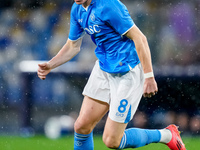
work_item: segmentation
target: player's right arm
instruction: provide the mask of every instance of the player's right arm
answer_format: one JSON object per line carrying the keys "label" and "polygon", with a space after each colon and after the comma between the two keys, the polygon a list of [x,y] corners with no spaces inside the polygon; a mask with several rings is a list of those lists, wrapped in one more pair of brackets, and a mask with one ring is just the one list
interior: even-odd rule
{"label": "player's right arm", "polygon": [[[134,25],[126,34],[127,37],[133,40],[138,54],[140,60],[143,68],[144,74],[153,73],[153,69],[151,59],[151,55],[150,50],[146,36],[144,35],[136,25]],[[150,76],[152,77],[145,78],[144,85],[144,97],[150,97],[156,94],[158,90],[157,84],[155,80],[154,76]]]}
{"label": "player's right arm", "polygon": [[47,62],[42,64],[38,64],[38,69],[37,73],[39,78],[43,80],[46,79],[47,74],[53,69],[67,62],[73,58],[73,57],[79,53],[82,41],[82,38],[77,39],[79,40],[73,41],[69,39],[68,39],[66,43],[61,49],[56,56],[51,59],[51,60]]}

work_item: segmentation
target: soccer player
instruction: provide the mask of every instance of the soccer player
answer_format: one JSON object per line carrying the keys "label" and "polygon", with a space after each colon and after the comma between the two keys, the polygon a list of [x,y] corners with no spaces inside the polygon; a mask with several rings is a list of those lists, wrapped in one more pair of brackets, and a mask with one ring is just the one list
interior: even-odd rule
{"label": "soccer player", "polygon": [[131,128],[126,130],[127,124],[132,118],[137,108],[142,96],[147,97],[152,97],[158,91],[157,84],[154,78],[149,47],[146,37],[143,34],[134,23],[130,16],[126,7],[118,0],[75,0],[71,10],[71,15],[69,39],[55,57],[53,57],[48,63],[39,64],[38,73],[39,78],[45,79],[47,74],[53,69],[71,60],[80,50],[83,35],[86,33],[90,35],[92,40],[96,45],[95,53],[98,59],[96,62],[89,79],[83,91],[84,98],[78,119],[76,121],[74,127],[75,132],[74,137],[74,150],[93,150],[93,130],[96,125],[109,110],[108,117],[105,126],[103,136],[103,141],[108,148],[116,149],[137,148],[152,143],[157,143],[159,142],[167,144],[170,149],[175,150],[185,150],[185,147],[182,141],[177,128],[175,125],[169,125],[167,128],[159,130],[152,130],[135,128]]}

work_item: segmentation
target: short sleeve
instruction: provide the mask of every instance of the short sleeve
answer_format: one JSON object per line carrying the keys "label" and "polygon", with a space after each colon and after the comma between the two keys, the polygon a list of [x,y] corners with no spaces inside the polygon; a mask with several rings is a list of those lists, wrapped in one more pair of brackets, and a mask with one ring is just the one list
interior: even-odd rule
{"label": "short sleeve", "polygon": [[84,31],[83,29],[78,22],[78,20],[76,18],[77,15],[75,10],[72,6],[70,18],[70,26],[69,39],[73,41],[77,40],[78,39],[84,35]]}
{"label": "short sleeve", "polygon": [[121,35],[123,35],[128,32],[131,28],[132,26],[133,28],[134,23],[126,7],[123,3],[118,0],[109,0],[107,4],[106,6],[105,4],[104,10],[101,12],[103,13],[102,15],[104,19],[103,20],[109,23],[115,30],[117,32]]}

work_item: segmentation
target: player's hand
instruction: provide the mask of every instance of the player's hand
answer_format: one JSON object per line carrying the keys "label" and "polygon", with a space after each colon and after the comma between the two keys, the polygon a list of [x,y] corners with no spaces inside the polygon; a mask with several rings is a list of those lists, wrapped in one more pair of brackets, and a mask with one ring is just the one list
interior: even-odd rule
{"label": "player's hand", "polygon": [[48,63],[44,63],[42,64],[38,64],[38,69],[37,73],[39,78],[43,80],[45,80],[47,75],[51,70],[50,65]]}
{"label": "player's hand", "polygon": [[146,78],[144,84],[144,91],[143,96],[146,97],[150,98],[151,97],[155,95],[158,91],[157,83],[156,82],[154,77],[150,77],[152,78]]}

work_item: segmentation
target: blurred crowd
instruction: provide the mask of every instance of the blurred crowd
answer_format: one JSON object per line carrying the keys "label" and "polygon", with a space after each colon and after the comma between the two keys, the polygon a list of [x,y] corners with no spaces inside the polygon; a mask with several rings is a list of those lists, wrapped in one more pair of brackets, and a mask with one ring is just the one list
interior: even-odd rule
{"label": "blurred crowd", "polygon": [[134,117],[133,121],[133,125],[140,128],[145,128],[149,127],[154,128],[158,127],[159,128],[164,128],[170,124],[175,124],[180,127],[179,128],[179,130],[183,133],[181,134],[187,136],[192,135],[200,135],[200,115],[196,115],[190,116],[185,112],[178,113],[174,111],[169,111],[157,113],[153,114],[155,115],[149,116],[145,112],[139,111],[138,111]]}
{"label": "blurred crowd", "polygon": [[132,13],[132,17],[136,23],[146,35],[149,41],[150,46],[152,54],[153,63],[159,65],[180,65],[182,66],[199,64],[200,60],[200,47],[199,49],[200,43],[200,1],[198,0],[188,1],[184,0],[180,1],[178,0],[172,1],[168,0],[164,1],[154,0],[144,2],[144,1],[137,2],[139,1],[130,2],[129,0],[130,5],[128,4],[129,9]]}
{"label": "blurred crowd", "polygon": [[[70,10],[74,0],[45,0],[37,1],[32,0],[28,1],[24,0],[8,0],[7,3],[0,3],[0,90],[0,105],[6,106],[19,104],[22,99],[21,95],[24,91],[22,86],[21,73],[19,69],[19,63],[24,60],[49,60],[57,53],[66,41],[68,39],[70,15]],[[163,1],[155,0],[121,0],[127,7],[135,23],[147,37],[151,49],[153,64],[156,65],[178,65],[182,66],[191,65],[200,65],[200,0],[194,0],[190,1],[186,0],[167,0]],[[38,95],[34,96],[39,103],[48,96],[52,96],[52,92],[47,93],[46,89],[38,89],[38,87],[50,87],[54,93],[55,99],[60,99],[55,103],[61,103],[66,100],[66,93],[71,94],[73,90],[77,90],[81,95],[81,92],[72,85],[66,88],[68,81],[59,80],[58,78],[42,83],[37,79],[34,84],[33,92]],[[75,61],[81,64],[83,70],[89,70],[96,59],[94,52],[95,46],[91,41],[89,36],[84,36],[81,52],[71,61]],[[188,115],[186,114],[181,115],[174,112],[169,112],[165,115],[169,115],[168,120],[163,121],[180,123],[180,127],[187,131],[199,132],[200,125],[199,116],[195,116],[189,119]],[[137,120],[135,124],[139,121],[138,125],[147,125],[147,114],[141,112],[136,115]],[[75,95],[74,98],[80,98]]]}

